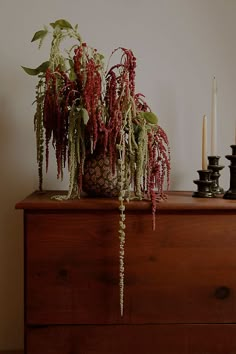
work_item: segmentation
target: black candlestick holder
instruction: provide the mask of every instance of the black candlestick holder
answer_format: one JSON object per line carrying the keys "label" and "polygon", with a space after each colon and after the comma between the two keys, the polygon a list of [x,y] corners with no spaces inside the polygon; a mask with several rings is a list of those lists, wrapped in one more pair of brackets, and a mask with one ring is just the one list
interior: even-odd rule
{"label": "black candlestick holder", "polygon": [[223,188],[219,186],[219,179],[220,175],[219,171],[223,169],[225,167],[220,165],[219,166],[219,162],[220,156],[208,156],[208,162],[209,160],[208,169],[212,171],[211,176],[212,183],[211,188],[212,193],[215,195],[219,195],[224,193],[224,192]]}
{"label": "black candlestick holder", "polygon": [[211,187],[213,182],[211,179],[212,170],[198,170],[199,178],[198,180],[194,180],[193,182],[197,185],[198,189],[197,191],[193,193],[192,197],[205,198],[209,198],[214,197],[214,195],[211,190]]}
{"label": "black candlestick holder", "polygon": [[231,163],[229,167],[230,169],[230,187],[228,191],[224,194],[223,198],[225,199],[229,199],[233,200],[236,199],[236,145],[231,145],[232,151],[232,155],[227,155],[225,156]]}

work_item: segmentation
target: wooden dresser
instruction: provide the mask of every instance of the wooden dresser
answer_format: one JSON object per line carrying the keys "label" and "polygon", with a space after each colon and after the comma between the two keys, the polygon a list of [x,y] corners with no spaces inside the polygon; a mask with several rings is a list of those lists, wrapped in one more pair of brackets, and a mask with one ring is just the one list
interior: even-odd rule
{"label": "wooden dresser", "polygon": [[156,232],[152,231],[151,203],[144,201],[126,203],[126,216],[125,293],[124,318],[120,318],[119,299],[119,249],[118,226],[119,216],[117,200],[86,198],[79,200],[61,202],[49,199],[55,192],[48,192],[43,194],[35,193],[18,203],[16,207],[24,210],[25,268],[25,354],[32,354],[224,354],[236,354],[236,202],[222,199],[194,199],[189,192],[170,192],[167,201],[159,203]]}

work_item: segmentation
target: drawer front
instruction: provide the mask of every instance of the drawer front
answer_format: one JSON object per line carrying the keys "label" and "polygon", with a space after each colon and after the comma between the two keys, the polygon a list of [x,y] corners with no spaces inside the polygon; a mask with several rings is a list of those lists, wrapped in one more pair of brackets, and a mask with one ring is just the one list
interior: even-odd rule
{"label": "drawer front", "polygon": [[92,325],[82,326],[51,326],[44,328],[27,328],[27,354],[40,354],[44,353],[57,354],[128,354],[132,353],[139,354],[147,353],[148,354],[218,354],[236,354],[236,325],[170,325],[111,325],[96,326]]}
{"label": "drawer front", "polygon": [[30,213],[26,215],[26,319],[28,324],[73,324],[158,323],[229,323],[236,322],[236,219],[234,215],[170,215],[160,214],[157,219],[157,230],[152,232],[150,214],[127,214],[127,230],[125,262],[125,309],[123,319],[119,313],[119,242],[117,229],[118,217],[115,213],[81,214],[71,213],[51,214]]}
{"label": "drawer front", "polygon": [[27,249],[26,282],[26,322],[31,323],[91,323],[91,321],[108,323],[117,320],[119,311],[119,267],[118,263],[119,241],[113,225],[118,225],[118,215],[111,215],[107,216],[103,214],[98,215],[70,213],[64,214],[28,215],[26,223],[26,245]]}

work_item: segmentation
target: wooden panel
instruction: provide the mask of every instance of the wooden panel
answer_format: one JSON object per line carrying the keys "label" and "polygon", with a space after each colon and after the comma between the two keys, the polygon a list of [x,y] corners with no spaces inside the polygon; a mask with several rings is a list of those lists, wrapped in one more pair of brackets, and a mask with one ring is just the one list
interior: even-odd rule
{"label": "wooden panel", "polygon": [[139,354],[158,354],[236,354],[236,325],[155,325],[93,326],[51,326],[47,328],[28,328],[27,354],[40,354],[44,353],[57,354],[123,354],[128,354],[132,353]]}
{"label": "wooden panel", "polygon": [[[52,196],[66,194],[65,192],[59,191],[51,191],[49,192],[35,192],[20,202],[16,204],[16,209],[37,210],[55,210],[60,211],[81,210],[100,211],[102,210],[107,212],[112,210],[117,212],[119,204],[118,198],[96,198],[84,197],[80,199],[58,201],[52,198]],[[192,192],[168,192],[167,199],[158,203],[157,208],[161,213],[177,212],[183,212],[190,213],[193,211],[216,212],[236,212],[236,204],[234,200],[226,200],[222,198],[192,198]],[[138,200],[125,203],[127,211],[138,211],[151,213],[151,202],[148,200],[136,201]]]}
{"label": "wooden panel", "polygon": [[117,234],[114,234],[114,227],[118,222],[118,216],[109,215],[109,221],[105,214],[97,215],[72,213],[65,215],[52,214],[46,215],[30,215],[26,216],[27,252],[27,280],[26,319],[28,323],[90,323],[91,321],[108,323],[113,322],[114,318],[119,318],[119,293],[118,289],[119,275],[118,259],[119,245]]}
{"label": "wooden panel", "polygon": [[0,349],[0,354],[24,354],[24,351],[22,350],[3,350],[1,351]]}
{"label": "wooden panel", "polygon": [[236,289],[236,219],[234,215],[207,215],[203,214],[159,215],[156,232],[151,231],[151,216],[143,214],[128,214],[127,219],[127,230],[125,276],[125,315],[121,319],[119,313],[119,269],[118,258],[119,242],[117,234],[118,215],[114,213],[103,212],[95,214],[70,212],[66,214],[27,213],[26,222],[27,246],[27,323],[70,324],[87,323],[95,324],[120,323],[227,323],[236,322],[236,303],[235,299]]}
{"label": "wooden panel", "polygon": [[[125,305],[126,309],[126,319],[132,323],[219,323],[236,322],[236,284],[235,280],[236,274],[236,218],[232,215],[196,215],[159,215],[156,233],[148,232],[148,221],[146,216],[133,217],[127,228],[127,234],[133,236],[127,237],[126,248],[126,257],[127,261],[126,270],[129,283],[126,289]],[[231,289],[220,297],[219,291],[226,289]]]}

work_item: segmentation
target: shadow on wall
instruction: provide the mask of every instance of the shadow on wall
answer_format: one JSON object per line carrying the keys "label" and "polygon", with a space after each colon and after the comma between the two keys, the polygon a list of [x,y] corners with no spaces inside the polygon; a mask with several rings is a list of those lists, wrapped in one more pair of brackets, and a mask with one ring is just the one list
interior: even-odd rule
{"label": "shadow on wall", "polygon": [[23,347],[23,231],[22,212],[15,212],[15,203],[24,196],[24,194],[29,192],[30,181],[25,179],[24,171],[21,167],[21,161],[20,159],[22,146],[22,142],[19,138],[20,132],[15,121],[10,102],[12,96],[8,95],[5,97],[0,95],[0,157],[1,163],[0,186],[1,203],[0,208],[0,303],[0,349],[14,349]]}
{"label": "shadow on wall", "polygon": [[[162,111],[160,113],[160,124],[166,131],[169,141],[170,145],[171,157],[171,165],[170,186],[170,190],[179,190],[184,189],[182,183],[184,177],[181,173],[182,169],[178,167],[180,167],[182,163],[179,152],[182,148],[182,143],[184,143],[180,126],[181,117],[177,116],[178,109],[178,105],[176,96],[177,94],[174,89],[172,83],[161,80],[154,88],[155,91],[158,92],[158,97],[157,101],[160,102],[160,107],[162,107]],[[168,126],[168,130],[164,127]]]}
{"label": "shadow on wall", "polygon": [[[0,194],[1,198],[0,211],[0,350],[15,349],[19,349],[23,348],[23,319],[24,315],[23,302],[23,211],[15,211],[15,204],[38,188],[35,138],[33,121],[34,109],[30,104],[34,99],[34,83],[31,82],[31,87],[22,86],[22,79],[25,75],[14,62],[10,78],[3,73],[1,78],[0,93],[0,159],[1,163],[0,184]],[[46,179],[46,175],[44,189],[63,189],[67,188],[67,180],[61,185],[60,181],[56,180],[54,174],[49,173]],[[29,93],[32,94],[29,98]]]}

